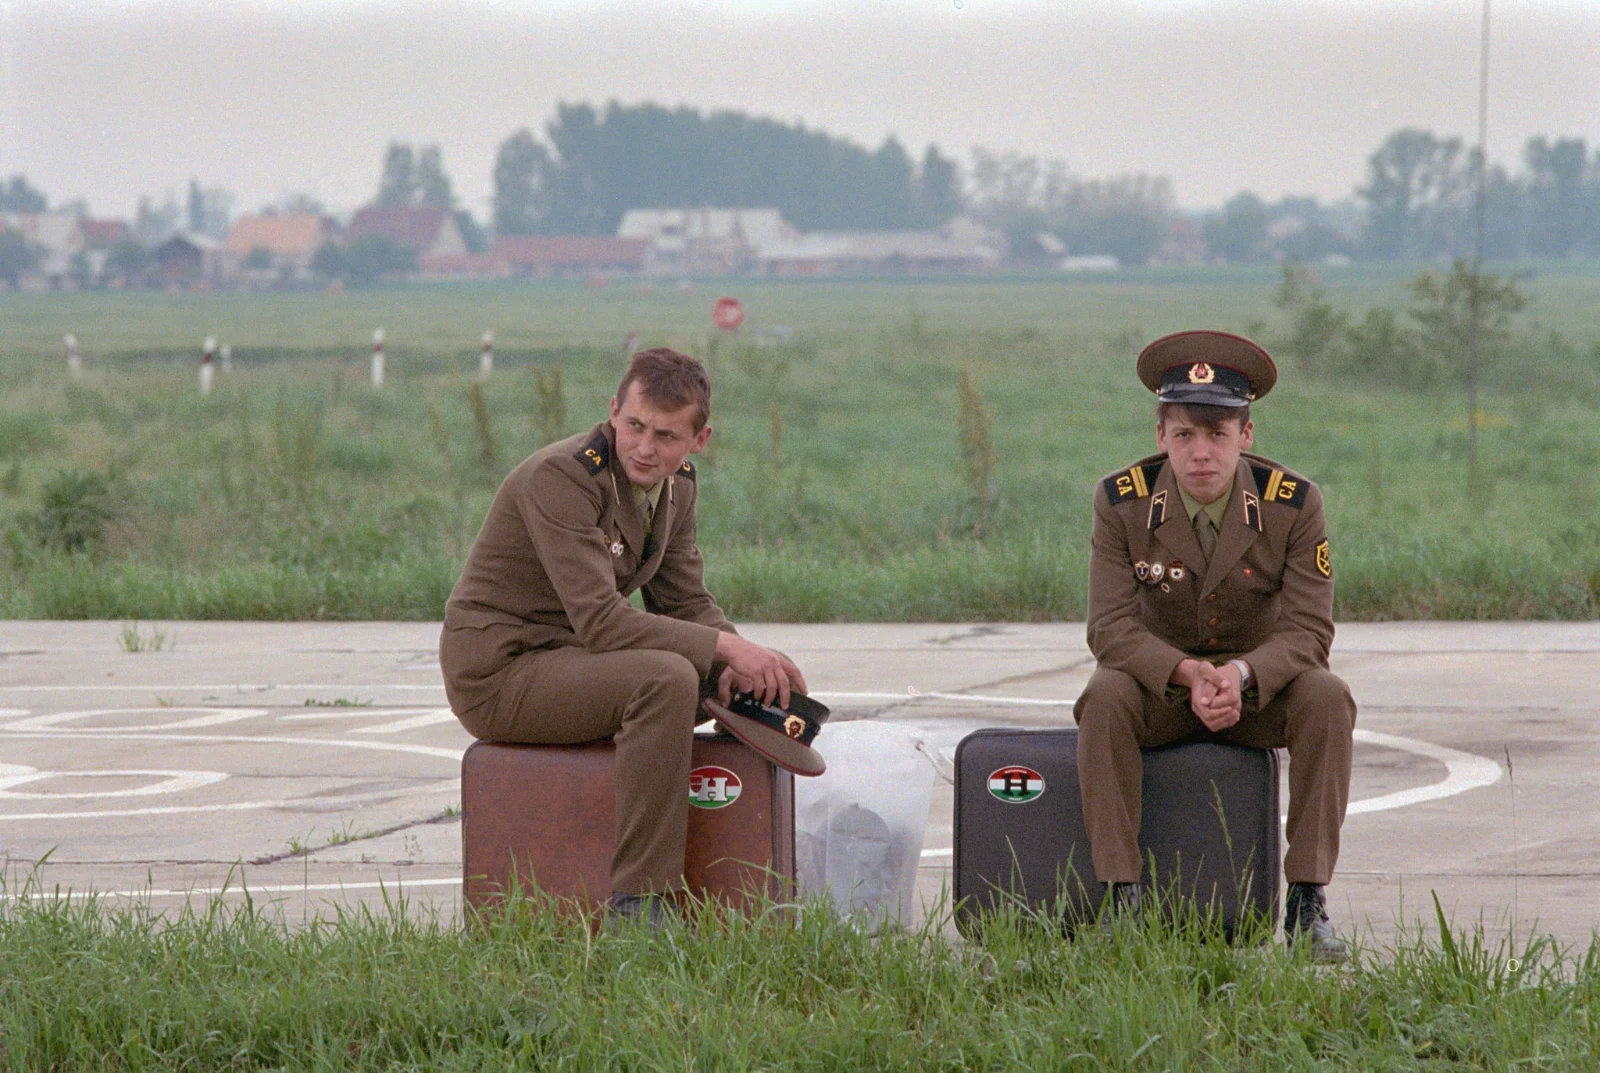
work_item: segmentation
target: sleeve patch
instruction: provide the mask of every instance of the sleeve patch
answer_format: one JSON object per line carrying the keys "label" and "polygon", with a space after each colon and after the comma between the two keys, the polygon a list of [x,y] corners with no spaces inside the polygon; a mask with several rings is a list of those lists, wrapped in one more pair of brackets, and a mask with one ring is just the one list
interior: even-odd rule
{"label": "sleeve patch", "polygon": [[1328,540],[1325,539],[1315,546],[1315,565],[1319,573],[1326,578],[1332,577],[1330,546]]}
{"label": "sleeve patch", "polygon": [[1251,470],[1263,503],[1281,503],[1297,509],[1303,508],[1310,482],[1302,478],[1291,476],[1282,470],[1251,466]]}
{"label": "sleeve patch", "polygon": [[577,453],[574,457],[583,464],[591,476],[597,475],[609,465],[609,443],[603,433],[596,433]]}
{"label": "sleeve patch", "polygon": [[696,469],[692,462],[686,459],[678,470],[678,475],[690,480],[696,480]]}

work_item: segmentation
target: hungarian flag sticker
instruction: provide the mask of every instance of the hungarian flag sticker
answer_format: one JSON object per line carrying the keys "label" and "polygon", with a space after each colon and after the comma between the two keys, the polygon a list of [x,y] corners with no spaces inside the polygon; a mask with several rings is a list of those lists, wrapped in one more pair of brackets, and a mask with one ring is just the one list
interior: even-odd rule
{"label": "hungarian flag sticker", "polygon": [[996,770],[989,776],[988,783],[989,792],[996,798],[1006,803],[1026,803],[1034,800],[1044,793],[1045,783],[1041,775],[1031,768],[1019,766],[1008,766]]}
{"label": "hungarian flag sticker", "polygon": [[743,786],[737,774],[723,767],[707,765],[695,768],[689,773],[689,801],[692,806],[707,809],[719,809],[733,804],[739,798]]}

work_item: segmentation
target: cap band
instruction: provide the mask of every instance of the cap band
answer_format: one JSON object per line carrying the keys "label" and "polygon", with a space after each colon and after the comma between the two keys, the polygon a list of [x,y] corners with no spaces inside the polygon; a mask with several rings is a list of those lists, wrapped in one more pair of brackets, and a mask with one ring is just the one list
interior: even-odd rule
{"label": "cap band", "polygon": [[1237,370],[1228,367],[1202,362],[1176,364],[1166,370],[1162,377],[1157,399],[1163,403],[1182,403],[1238,407],[1246,405],[1252,400],[1253,394],[1249,378]]}
{"label": "cap band", "polygon": [[797,693],[791,695],[791,710],[787,711],[775,706],[765,705],[749,693],[734,693],[727,706],[732,713],[748,718],[808,747],[817,735],[830,713],[826,707]]}

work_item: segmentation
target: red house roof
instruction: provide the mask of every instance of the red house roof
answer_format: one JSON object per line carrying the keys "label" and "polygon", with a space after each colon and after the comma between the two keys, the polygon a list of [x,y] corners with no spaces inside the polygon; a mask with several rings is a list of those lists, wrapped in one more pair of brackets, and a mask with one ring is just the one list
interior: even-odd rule
{"label": "red house roof", "polygon": [[433,246],[448,215],[445,209],[433,207],[385,206],[364,208],[355,213],[347,230],[347,241],[354,243],[371,236],[387,237],[398,244],[420,252]]}

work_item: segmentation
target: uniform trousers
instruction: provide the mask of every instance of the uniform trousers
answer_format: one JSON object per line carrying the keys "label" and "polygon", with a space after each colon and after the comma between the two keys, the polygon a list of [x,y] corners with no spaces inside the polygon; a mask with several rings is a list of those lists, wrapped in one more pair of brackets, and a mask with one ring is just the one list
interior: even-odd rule
{"label": "uniform trousers", "polygon": [[573,646],[524,652],[496,676],[500,686],[492,701],[458,715],[467,731],[483,740],[553,745],[574,744],[612,738],[615,748],[614,782],[616,807],[615,847],[611,869],[612,892],[624,894],[659,893],[682,888],[688,816],[688,786],[693,735],[703,683],[690,661],[676,652],[642,649],[597,653]]}
{"label": "uniform trousers", "polygon": [[1288,747],[1290,795],[1284,870],[1287,881],[1324,884],[1331,880],[1339,850],[1340,830],[1348,802],[1356,706],[1344,681],[1325,669],[1306,670],[1282,689],[1264,709],[1246,699],[1239,723],[1220,732],[1209,731],[1190,708],[1188,692],[1169,697],[1151,694],[1131,675],[1099,666],[1076,702],[1074,713],[1080,727],[1077,751],[1080,786],[1095,875],[1101,883],[1138,882],[1143,868],[1137,843],[1141,820],[1142,749],[1187,739],[1219,741],[1262,748]]}

